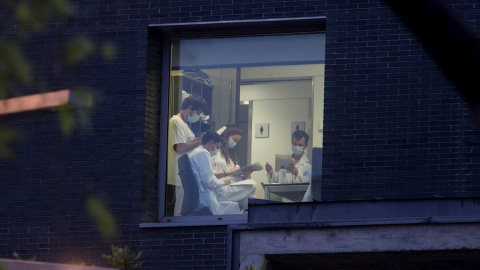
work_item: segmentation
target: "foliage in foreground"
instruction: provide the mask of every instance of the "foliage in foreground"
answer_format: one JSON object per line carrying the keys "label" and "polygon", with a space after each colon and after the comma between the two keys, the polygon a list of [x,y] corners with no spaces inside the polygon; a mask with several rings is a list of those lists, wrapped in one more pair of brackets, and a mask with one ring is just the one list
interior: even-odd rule
{"label": "foliage in foreground", "polygon": [[253,265],[246,266],[246,269],[245,270],[265,270],[267,269],[268,261],[269,260],[264,260],[260,269],[257,268],[259,267],[255,266],[251,266]]}
{"label": "foliage in foreground", "polygon": [[108,255],[104,254],[103,257],[111,266],[120,270],[136,270],[141,268],[142,262],[139,262],[139,258],[140,258],[142,254],[141,250],[138,254],[133,253],[129,247],[122,248],[112,245],[111,247],[112,255]]}
{"label": "foliage in foreground", "polygon": [[[46,83],[51,78],[41,78],[42,74],[54,74],[48,76],[56,76],[65,77],[72,67],[81,64],[98,50],[103,59],[112,60],[116,58],[115,46],[109,42],[105,42],[97,46],[96,42],[86,35],[71,35],[67,31],[68,20],[76,15],[75,7],[70,0],[0,0],[0,52],[0,101],[13,97],[22,96],[21,88],[34,89],[36,93],[55,91],[61,89],[50,89]],[[64,106],[57,109],[61,128],[64,134],[70,134],[75,127],[82,128],[87,127],[91,107]],[[13,158],[12,144],[17,134],[14,130],[3,123],[0,127],[0,158]],[[36,36],[47,33],[53,33],[57,36],[58,46],[54,44],[43,51],[36,51],[35,56],[26,54],[32,40],[36,40]],[[91,99],[94,95],[86,83],[81,85],[68,85],[65,87],[81,95],[89,94]],[[33,67],[34,58],[46,58],[51,60],[41,65]],[[82,13],[82,19],[88,21],[88,13]]]}

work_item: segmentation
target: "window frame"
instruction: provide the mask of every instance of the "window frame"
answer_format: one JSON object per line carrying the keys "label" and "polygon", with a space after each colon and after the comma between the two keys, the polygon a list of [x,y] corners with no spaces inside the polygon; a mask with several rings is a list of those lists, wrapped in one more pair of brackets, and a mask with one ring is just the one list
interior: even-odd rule
{"label": "window frame", "polygon": [[[319,16],[317,17],[292,18],[282,19],[260,20],[228,21],[226,22],[207,22],[172,24],[150,24],[149,28],[156,29],[161,37],[162,47],[162,56],[160,100],[160,108],[168,108],[160,111],[159,157],[158,176],[158,203],[159,209],[158,218],[160,226],[193,226],[216,225],[247,223],[247,215],[224,215],[202,216],[165,216],[166,197],[167,175],[167,150],[168,128],[169,115],[168,111],[171,105],[170,94],[170,67],[171,43],[173,39],[184,39],[228,37],[254,36],[284,34],[321,33],[325,33],[326,27],[326,16]],[[238,114],[238,105],[235,112]]]}

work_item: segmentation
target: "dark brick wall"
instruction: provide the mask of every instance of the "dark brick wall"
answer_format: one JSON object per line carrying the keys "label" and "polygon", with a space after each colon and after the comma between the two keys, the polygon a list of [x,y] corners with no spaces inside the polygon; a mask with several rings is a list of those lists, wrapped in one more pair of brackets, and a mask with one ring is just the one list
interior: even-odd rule
{"label": "dark brick wall", "polygon": [[[335,10],[329,10],[327,18],[327,38],[325,84],[325,103],[323,184],[322,199],[327,200],[386,198],[407,198],[441,196],[478,196],[478,184],[472,180],[478,172],[474,160],[478,153],[478,137],[474,134],[465,105],[450,82],[442,74],[429,54],[403,24],[400,18],[381,3],[364,4],[351,1],[350,4],[337,5]],[[468,26],[475,28],[475,14],[479,14],[475,5],[464,2],[453,6],[463,19],[468,20]]]}
{"label": "dark brick wall", "polygon": [[161,36],[155,29],[150,29],[148,44],[148,57],[146,90],[145,111],[145,125],[143,155],[144,163],[142,193],[143,218],[144,222],[154,222],[158,220],[159,213],[158,192],[158,177],[160,131],[160,104],[162,56],[162,48],[163,48]]}
{"label": "dark brick wall", "polygon": [[[479,145],[464,105],[451,84],[445,79],[432,59],[394,13],[380,1],[286,1],[276,0],[254,1],[221,0],[215,1],[126,1],[74,0],[79,18],[71,20],[67,27],[32,39],[34,63],[39,74],[37,81],[46,82],[52,90],[81,85],[93,87],[98,94],[89,129],[75,132],[69,136],[61,136],[56,114],[45,112],[5,120],[21,132],[14,146],[16,158],[0,161],[0,257],[12,258],[14,250],[26,258],[36,255],[39,260],[64,262],[77,261],[103,265],[101,254],[109,252],[110,243],[132,246],[134,251],[143,250],[144,269],[225,269],[227,255],[227,230],[225,226],[139,229],[139,223],[156,221],[158,209],[157,169],[160,127],[158,114],[162,98],[158,95],[162,49],[148,44],[160,44],[160,40],[148,39],[148,24],[323,16],[327,18],[327,46],[326,52],[323,198],[327,200],[428,197],[435,195],[450,196],[479,196],[479,186],[475,181],[478,175]],[[41,57],[40,50],[50,51],[61,44],[67,37],[78,33],[87,35],[98,41],[111,41],[118,47],[117,60],[107,63],[95,55],[68,73],[46,56]],[[84,211],[84,199],[89,193],[103,198],[117,219],[121,236],[115,241],[103,241]],[[478,33],[478,9],[474,1],[452,2],[451,6]],[[25,94],[32,91],[24,87],[21,92]],[[57,72],[46,72],[51,68]]]}
{"label": "dark brick wall", "polygon": [[145,257],[150,259],[144,265],[143,269],[225,269],[225,262],[227,251],[227,228],[224,226],[207,226],[203,227],[195,227],[156,229],[144,229],[140,236],[142,240],[140,242]]}

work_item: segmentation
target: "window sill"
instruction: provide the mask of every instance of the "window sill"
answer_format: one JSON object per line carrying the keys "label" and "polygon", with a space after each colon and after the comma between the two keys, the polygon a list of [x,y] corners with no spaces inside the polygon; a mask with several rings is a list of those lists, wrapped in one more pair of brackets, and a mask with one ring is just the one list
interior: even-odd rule
{"label": "window sill", "polygon": [[143,229],[153,228],[172,227],[184,227],[207,226],[232,225],[233,224],[242,224],[247,223],[248,219],[248,214],[241,215],[236,215],[214,216],[206,216],[184,217],[166,217],[162,218],[160,222],[150,223],[142,223],[138,226]]}

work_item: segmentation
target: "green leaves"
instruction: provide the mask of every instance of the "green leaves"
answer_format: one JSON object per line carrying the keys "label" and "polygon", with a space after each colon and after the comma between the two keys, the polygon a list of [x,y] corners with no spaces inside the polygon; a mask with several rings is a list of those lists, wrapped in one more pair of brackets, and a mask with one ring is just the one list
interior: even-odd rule
{"label": "green leaves", "polygon": [[[16,260],[24,260],[20,255],[20,254],[14,251],[13,253],[13,257],[14,256]],[[32,255],[32,257],[27,260],[29,261],[36,261],[37,259],[35,254],[33,257]]]}
{"label": "green leaves", "polygon": [[264,260],[260,269],[257,268],[259,267],[251,265],[246,266],[246,270],[264,270],[267,269],[267,266],[269,262],[267,261],[269,260]]}
{"label": "green leaves", "polygon": [[62,131],[66,134],[70,134],[73,129],[75,122],[74,115],[74,111],[71,105],[69,104],[64,104],[66,105],[59,106],[58,109],[58,114]]}
{"label": "green leaves", "polygon": [[92,41],[88,38],[84,36],[76,36],[68,41],[65,46],[64,53],[64,59],[66,63],[71,65],[76,63],[82,60],[88,56],[94,49],[94,45]]}
{"label": "green leaves", "polygon": [[25,2],[21,2],[20,4],[19,2],[15,9],[15,14],[17,21],[21,22],[19,23],[27,24],[31,19],[31,9],[27,3]]}
{"label": "green leaves", "polygon": [[108,60],[112,60],[116,59],[116,48],[113,44],[109,43],[104,43],[101,48],[102,54],[103,57]]}
{"label": "green leaves", "polygon": [[142,252],[137,253],[139,254],[132,253],[129,247],[122,248],[112,245],[111,247],[112,255],[103,255],[103,257],[111,266],[120,270],[136,270],[141,267],[142,263],[138,261],[142,254]]}
{"label": "green leaves", "polygon": [[[4,41],[0,41],[0,69],[11,74],[22,83],[29,83],[32,81],[31,76],[31,70],[30,65],[24,55],[22,51],[19,47],[11,43]],[[8,67],[9,70],[4,70]]]}
{"label": "green leaves", "polygon": [[74,11],[74,9],[70,1],[66,0],[50,0],[49,3],[52,8],[52,10],[58,14],[59,15],[65,17],[70,17],[73,15]]}
{"label": "green leaves", "polygon": [[58,114],[62,131],[65,134],[71,134],[71,133],[75,127],[86,129],[90,126],[90,113],[92,109],[93,105],[93,100],[94,96],[92,91],[87,87],[77,87],[71,91],[71,96],[68,104],[58,107]]}
{"label": "green leaves", "polygon": [[57,17],[59,21],[64,20],[73,15],[74,10],[72,4],[67,0],[32,0],[28,1],[22,1],[17,3],[14,7],[15,18],[19,26],[20,34],[28,34],[30,31],[37,32],[43,31],[46,27],[50,18]]}
{"label": "green leaves", "polygon": [[[24,86],[35,89],[41,89],[46,92],[58,90],[59,89],[50,89],[48,85],[36,84],[34,80],[43,74],[52,74],[61,78],[67,78],[69,68],[91,56],[95,50],[99,48],[99,55],[105,59],[110,60],[116,58],[116,49],[114,44],[106,42],[97,47],[96,42],[86,35],[77,35],[64,42],[64,46],[59,49],[56,44],[69,36],[61,25],[76,13],[70,0],[0,0],[2,7],[2,15],[6,15],[0,25],[0,29],[9,33],[0,36],[0,100],[15,96],[21,96],[21,90]],[[92,109],[93,91],[84,91],[88,87],[84,87],[75,93],[81,104],[73,102],[58,108],[58,112],[61,129],[64,134],[70,134],[75,127],[86,128],[90,127],[90,113]],[[41,50],[35,50],[35,55],[40,59],[49,59],[55,65],[37,65],[33,68],[25,52],[33,50],[29,43],[46,32],[54,35],[56,39],[52,47],[45,47],[46,52],[41,55]],[[14,131],[5,127],[0,127],[0,158],[13,157],[11,143],[16,135]],[[58,83],[72,89],[76,89],[75,85],[68,86],[68,81],[66,84]],[[34,69],[41,72],[33,74]],[[40,81],[49,81],[45,77]],[[82,102],[86,100],[90,102]]]}
{"label": "green leaves", "polygon": [[0,126],[0,158],[11,158],[13,154],[12,154],[11,150],[10,143],[12,143],[16,136],[14,129],[4,126]]}
{"label": "green leaves", "polygon": [[98,230],[104,238],[108,238],[110,239],[114,238],[117,234],[118,228],[115,220],[112,215],[108,210],[105,205],[100,199],[92,197],[88,197],[86,201],[86,209],[89,216],[95,223]]}
{"label": "green leaves", "polygon": [[20,83],[29,84],[32,82],[31,73],[31,68],[29,63],[25,57],[23,51],[16,45],[10,42],[0,39],[0,99],[5,99],[7,92],[8,87],[11,80],[16,80],[22,82]]}

